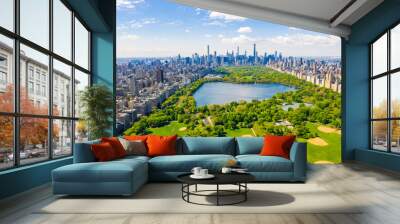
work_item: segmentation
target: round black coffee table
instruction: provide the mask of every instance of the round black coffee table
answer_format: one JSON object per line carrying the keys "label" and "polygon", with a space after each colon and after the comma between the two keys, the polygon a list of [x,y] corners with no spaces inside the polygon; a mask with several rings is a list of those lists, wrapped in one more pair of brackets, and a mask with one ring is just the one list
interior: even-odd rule
{"label": "round black coffee table", "polygon": [[[244,202],[247,200],[247,194],[249,190],[246,184],[255,180],[254,176],[250,174],[236,173],[223,174],[221,173],[213,174],[215,177],[211,179],[194,179],[190,177],[191,173],[188,174],[184,174],[177,177],[177,180],[182,183],[182,199],[189,203],[201,205],[215,205],[219,206],[228,205],[232,205]],[[190,200],[190,196],[216,197],[216,204],[205,204],[194,202]],[[229,203],[221,203],[221,197],[231,197],[234,196],[240,196],[239,200]],[[213,185],[217,186],[215,190],[198,190],[197,185]],[[220,189],[220,185],[234,185],[238,186],[238,190],[228,190]],[[195,190],[190,192],[190,186],[195,186]],[[214,192],[216,194],[205,194],[210,192]]]}

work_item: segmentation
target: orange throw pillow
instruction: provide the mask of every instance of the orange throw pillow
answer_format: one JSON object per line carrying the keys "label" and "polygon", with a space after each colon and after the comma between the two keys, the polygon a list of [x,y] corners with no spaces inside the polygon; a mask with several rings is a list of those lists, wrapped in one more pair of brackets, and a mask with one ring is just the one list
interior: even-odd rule
{"label": "orange throw pillow", "polygon": [[118,157],[116,158],[121,158],[126,156],[126,151],[123,146],[120,142],[118,138],[116,137],[103,137],[101,140],[101,142],[107,142],[111,145],[114,150],[115,154]]}
{"label": "orange throw pillow", "polygon": [[98,144],[93,144],[91,145],[91,149],[97,161],[101,162],[113,160],[117,158],[117,157],[115,154],[115,152],[111,144],[107,142],[103,142]]}
{"label": "orange throw pillow", "polygon": [[176,155],[176,143],[177,137],[176,135],[172,136],[163,136],[149,135],[147,139],[148,152],[148,156],[152,157],[166,155]]}
{"label": "orange throw pillow", "polygon": [[264,144],[262,149],[260,155],[265,156],[279,156],[288,159],[290,158],[290,149],[296,138],[296,136],[276,136],[268,135],[264,137]]}

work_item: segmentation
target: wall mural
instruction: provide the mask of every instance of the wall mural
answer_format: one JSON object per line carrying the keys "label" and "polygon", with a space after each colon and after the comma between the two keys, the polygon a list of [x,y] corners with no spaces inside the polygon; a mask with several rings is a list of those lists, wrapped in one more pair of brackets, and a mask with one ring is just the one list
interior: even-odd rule
{"label": "wall mural", "polygon": [[296,134],[298,141],[308,142],[308,160],[312,163],[341,163],[341,73],[340,38],[332,36],[264,22],[207,10],[192,8],[164,1],[138,1],[129,6],[122,4],[118,5],[117,111],[117,129],[121,134],[130,135],[148,134],[190,136],[232,136],[253,137],[268,134],[281,135]]}

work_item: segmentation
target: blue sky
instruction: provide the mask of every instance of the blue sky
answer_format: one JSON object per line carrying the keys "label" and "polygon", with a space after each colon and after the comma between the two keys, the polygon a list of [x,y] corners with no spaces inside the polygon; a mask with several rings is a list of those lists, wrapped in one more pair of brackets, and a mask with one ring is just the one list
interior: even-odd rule
{"label": "blue sky", "polygon": [[190,56],[196,52],[201,55],[206,53],[206,47],[209,43],[211,52],[215,51],[219,54],[234,50],[239,46],[241,53],[248,52],[252,52],[252,44],[256,42],[258,54],[271,53],[276,50],[286,56],[340,56],[340,38],[333,36],[270,23],[212,11],[189,7],[164,0],[117,0],[117,57],[152,57],[175,56],[179,53],[183,56]]}

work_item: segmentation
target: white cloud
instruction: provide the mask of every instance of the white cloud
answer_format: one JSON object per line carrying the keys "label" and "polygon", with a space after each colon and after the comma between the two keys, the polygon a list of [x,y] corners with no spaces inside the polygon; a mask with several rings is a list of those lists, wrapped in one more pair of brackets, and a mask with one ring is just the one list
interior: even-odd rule
{"label": "white cloud", "polygon": [[204,37],[209,38],[213,37],[212,36],[211,34],[205,34]]}
{"label": "white cloud", "polygon": [[124,34],[126,35],[122,35],[117,38],[123,41],[135,41],[141,38],[137,35],[133,34]]}
{"label": "white cloud", "polygon": [[190,32],[190,29],[185,29],[185,32],[188,33]]}
{"label": "white cloud", "polygon": [[219,38],[223,38],[225,36],[223,34],[219,34],[218,37]]}
{"label": "white cloud", "polygon": [[143,27],[143,23],[139,22],[141,21],[137,21],[133,20],[135,21],[130,21],[128,25],[128,27],[132,28],[133,29],[138,29]]}
{"label": "white cloud", "polygon": [[290,30],[299,31],[301,29],[294,27],[289,27],[288,29]]}
{"label": "white cloud", "polygon": [[143,27],[147,25],[154,24],[158,22],[155,18],[144,18],[140,20],[133,20],[129,21],[126,25],[124,24],[119,26],[122,28],[123,26],[126,30],[128,28],[134,29],[138,29]]}
{"label": "white cloud", "polygon": [[313,46],[320,45],[331,46],[336,45],[340,43],[340,39],[338,37],[330,35],[322,35],[300,34],[293,34],[295,35],[275,36],[277,37],[267,38],[266,40],[272,43],[277,44],[287,45],[298,46]]}
{"label": "white cloud", "polygon": [[181,21],[176,20],[168,22],[167,21],[166,25],[174,26],[178,26],[183,24],[183,22]]}
{"label": "white cloud", "polygon": [[117,0],[117,8],[120,9],[131,9],[135,8],[137,4],[140,4],[146,2],[143,0]]}
{"label": "white cloud", "polygon": [[145,24],[153,24],[157,22],[158,21],[154,18],[144,18],[143,20],[142,18],[142,23]]}
{"label": "white cloud", "polygon": [[214,20],[221,20],[227,23],[237,21],[242,21],[246,20],[246,18],[238,16],[222,13],[214,11],[211,11],[209,15],[209,19]]}
{"label": "white cloud", "polygon": [[128,29],[128,26],[125,24],[121,24],[117,26],[117,30],[120,31],[122,31]]}
{"label": "white cloud", "polygon": [[239,33],[251,33],[252,32],[252,28],[250,27],[241,27],[236,31]]}
{"label": "white cloud", "polygon": [[213,26],[226,27],[226,24],[224,22],[218,21],[211,21],[203,23],[204,26]]}
{"label": "white cloud", "polygon": [[196,15],[200,15],[202,11],[206,11],[205,10],[198,8],[196,8],[195,11]]}
{"label": "white cloud", "polygon": [[250,42],[254,42],[255,40],[255,38],[252,38],[246,35],[241,34],[241,35],[235,37],[227,38],[222,38],[221,41],[222,43],[231,44],[245,44]]}

